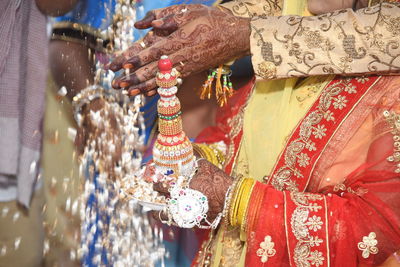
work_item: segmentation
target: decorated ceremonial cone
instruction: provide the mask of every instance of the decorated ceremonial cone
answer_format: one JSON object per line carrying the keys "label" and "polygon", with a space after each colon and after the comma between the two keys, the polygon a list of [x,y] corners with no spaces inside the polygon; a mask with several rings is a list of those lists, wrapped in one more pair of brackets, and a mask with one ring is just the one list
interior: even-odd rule
{"label": "decorated ceremonial cone", "polygon": [[172,63],[167,56],[162,56],[158,63],[159,72],[157,73],[156,82],[159,87],[158,92],[160,96],[157,105],[159,119],[158,124],[159,133],[153,149],[153,159],[157,172],[176,177],[181,176],[190,176],[193,171],[195,159],[194,158],[192,145],[182,128],[181,107],[179,99],[176,97],[177,89],[177,80],[180,73],[174,68],[172,68]]}

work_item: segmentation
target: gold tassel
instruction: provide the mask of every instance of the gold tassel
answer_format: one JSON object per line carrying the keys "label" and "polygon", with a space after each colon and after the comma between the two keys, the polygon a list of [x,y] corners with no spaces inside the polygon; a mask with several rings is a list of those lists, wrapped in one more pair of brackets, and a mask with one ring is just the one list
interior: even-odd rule
{"label": "gold tassel", "polygon": [[216,81],[215,84],[215,94],[217,102],[221,107],[227,104],[228,98],[232,96],[234,92],[233,89],[232,84],[230,81],[229,77],[231,73],[229,66],[221,65],[216,69],[211,70],[209,75],[202,88],[200,92],[200,99],[204,100],[205,98],[210,99],[212,94],[212,86],[215,78]]}
{"label": "gold tassel", "polygon": [[209,99],[211,98],[212,90],[212,86],[214,78],[214,75],[212,74],[211,73],[208,77],[208,79],[206,81],[203,85],[203,87],[200,93],[200,99],[204,100],[205,99]]}
{"label": "gold tassel", "polygon": [[217,76],[215,88],[215,91],[217,102],[220,106],[223,106],[224,101],[223,98],[223,94],[224,94],[222,85],[221,80],[223,66],[221,64],[218,68],[217,72]]}

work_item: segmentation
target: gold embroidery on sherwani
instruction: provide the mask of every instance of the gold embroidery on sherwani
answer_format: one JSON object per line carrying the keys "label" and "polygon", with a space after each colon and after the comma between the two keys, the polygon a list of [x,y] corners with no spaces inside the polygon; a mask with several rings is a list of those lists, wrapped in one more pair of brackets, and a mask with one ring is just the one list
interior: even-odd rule
{"label": "gold embroidery on sherwani", "polygon": [[235,0],[221,5],[231,10],[235,16],[246,17],[250,18],[256,16],[274,16],[281,15],[283,3],[283,0],[265,0],[261,1],[243,0]]}
{"label": "gold embroidery on sherwani", "polygon": [[[252,30],[251,39],[252,60],[256,75],[262,79],[281,78],[297,76],[332,74],[374,72],[380,71],[393,72],[400,70],[400,42],[398,38],[400,31],[400,6],[395,3],[383,3],[373,7],[360,10],[356,12],[348,9],[313,17],[287,16],[279,17],[253,17],[251,23]],[[268,29],[268,25],[274,26]]]}

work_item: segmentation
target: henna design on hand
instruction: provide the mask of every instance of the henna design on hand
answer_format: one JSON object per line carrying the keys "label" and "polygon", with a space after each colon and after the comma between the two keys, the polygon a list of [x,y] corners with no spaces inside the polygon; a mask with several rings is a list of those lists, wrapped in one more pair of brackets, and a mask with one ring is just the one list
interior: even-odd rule
{"label": "henna design on hand", "polygon": [[190,183],[190,188],[197,190],[203,193],[208,199],[209,206],[208,219],[211,221],[215,219],[218,213],[222,212],[224,205],[226,192],[234,180],[222,170],[216,166],[204,159],[203,159],[198,162],[199,166],[198,171],[192,179]]}
{"label": "henna design on hand", "polygon": [[[209,210],[207,215],[209,221],[213,221],[219,213],[223,211],[226,193],[234,180],[222,170],[216,166],[204,159],[203,159],[198,162],[198,170],[191,180],[189,187],[192,189],[197,190],[204,194],[208,198]],[[153,188],[161,194],[167,197],[169,196],[169,185],[161,182],[154,184]]]}
{"label": "henna design on hand", "polygon": [[[174,6],[161,10],[155,11],[148,16],[141,25],[153,25],[155,29],[164,29],[178,28],[173,33],[155,43],[150,47],[142,50],[136,55],[126,60],[127,63],[131,64],[133,73],[128,77],[121,77],[117,78],[113,86],[117,88],[122,88],[120,81],[125,81],[122,87],[129,87],[130,95],[140,92],[145,93],[155,88],[155,83],[149,81],[155,77],[155,70],[152,74],[154,63],[157,62],[160,56],[165,54],[169,56],[172,62],[179,70],[184,77],[194,73],[200,72],[226,62],[249,54],[250,46],[250,24],[249,19],[245,18],[236,17],[229,13],[216,8],[199,5],[185,5],[181,6]],[[187,8],[187,12],[175,12],[179,9]]]}

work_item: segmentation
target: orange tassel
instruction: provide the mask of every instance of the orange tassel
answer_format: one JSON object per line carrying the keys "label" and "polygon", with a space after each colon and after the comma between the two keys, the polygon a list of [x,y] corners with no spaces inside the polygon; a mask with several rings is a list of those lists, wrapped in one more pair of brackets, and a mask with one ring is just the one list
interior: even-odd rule
{"label": "orange tassel", "polygon": [[205,98],[210,99],[212,94],[212,86],[215,78],[215,94],[217,102],[221,107],[227,104],[228,98],[232,96],[234,92],[230,80],[229,81],[230,72],[229,68],[228,68],[223,65],[219,65],[218,69],[214,70],[210,73],[201,90],[200,91],[200,99],[204,100]]}

